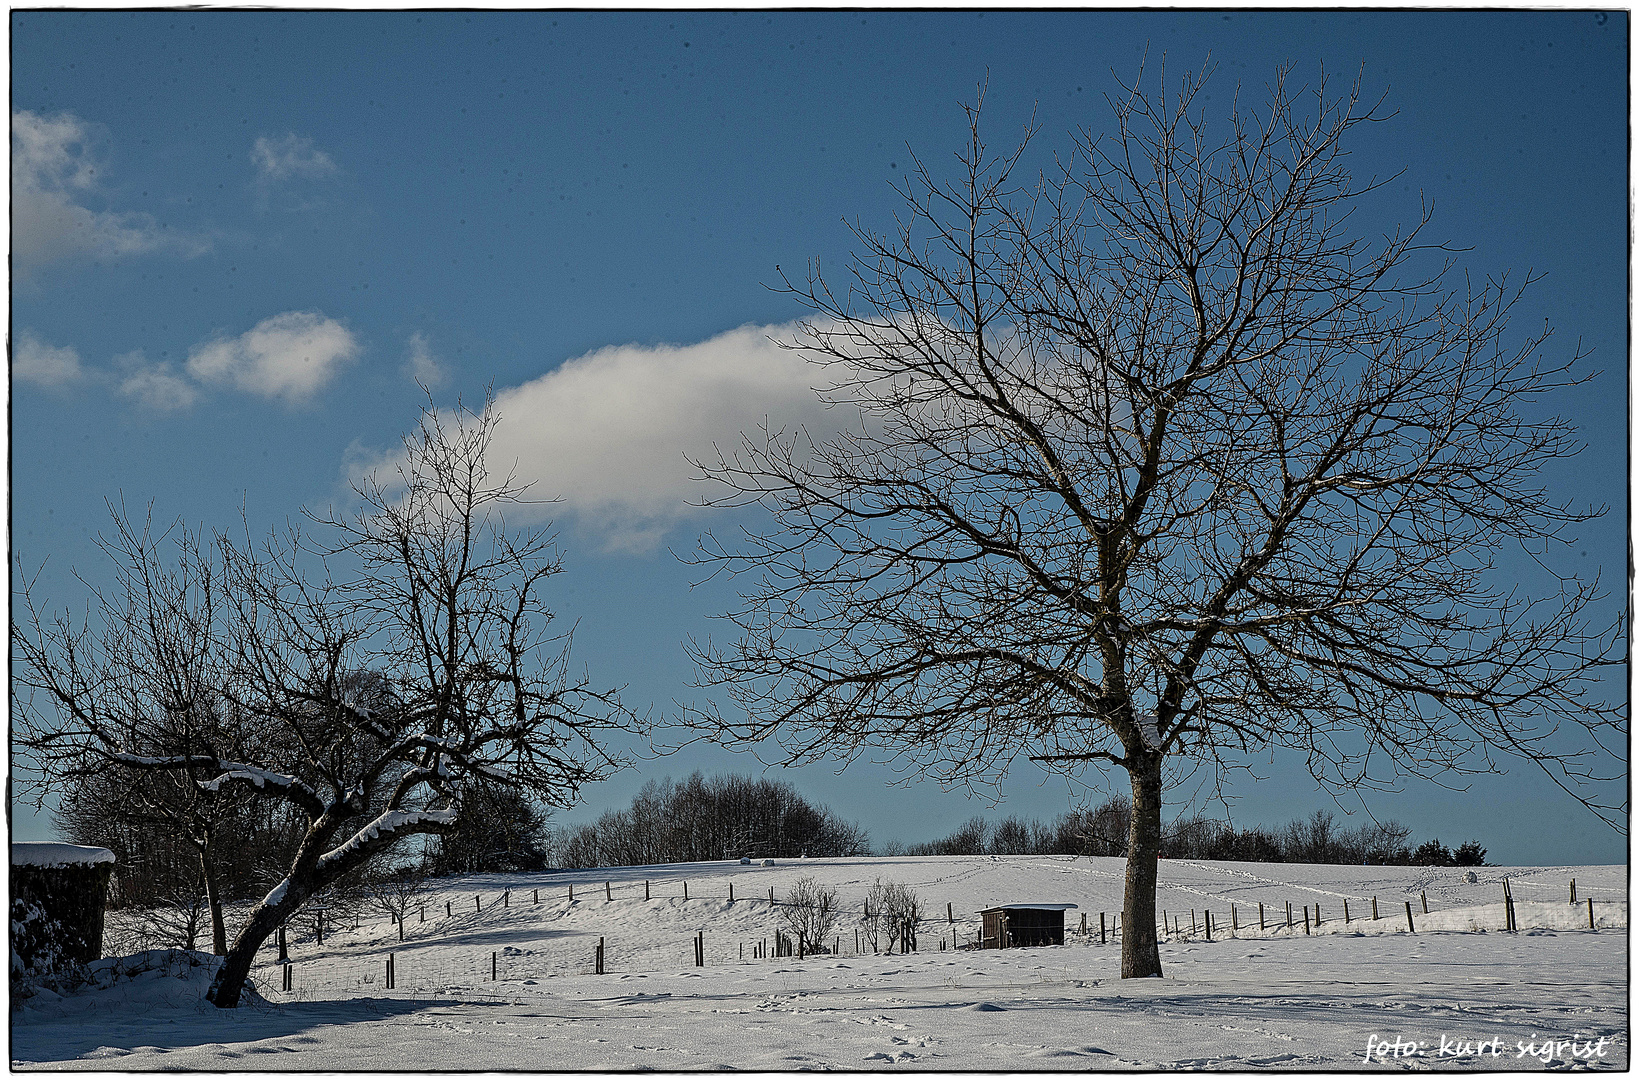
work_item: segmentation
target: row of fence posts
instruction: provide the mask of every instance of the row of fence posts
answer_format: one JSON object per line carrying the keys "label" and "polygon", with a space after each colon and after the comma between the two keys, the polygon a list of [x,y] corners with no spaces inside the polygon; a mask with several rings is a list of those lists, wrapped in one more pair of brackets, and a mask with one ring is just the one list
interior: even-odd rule
{"label": "row of fence posts", "polygon": [[[276,933],[284,991],[291,991],[294,967],[290,961],[286,926],[281,925]],[[806,944],[776,930],[773,956],[805,958]],[[1518,928],[1510,882],[1503,877],[1505,932],[1517,932]],[[1206,940],[1211,942],[1214,926],[1211,910],[1202,911],[1202,922],[1198,923],[1195,909],[1191,909],[1191,934],[1203,932]],[[907,921],[899,930],[904,952],[917,951],[914,924]],[[1107,924],[1105,912],[1099,912],[1099,932],[1101,946],[1119,931],[1119,914],[1114,924]],[[1181,935],[1181,917],[1162,911],[1162,931]],[[605,939],[600,936],[594,954],[595,974],[604,975]],[[695,966],[704,967],[704,930],[693,939]],[[959,948],[952,903],[947,902],[947,920],[951,928],[950,949]],[[395,986],[394,954],[388,954],[385,986],[390,989]],[[1295,932],[1295,919],[1291,902],[1286,902],[1285,929]],[[1596,929],[1593,897],[1586,897],[1589,930]],[[770,955],[766,937],[759,946],[754,944],[754,958],[765,959]],[[1258,921],[1260,933],[1268,930],[1264,903],[1258,902]],[[1409,932],[1416,933],[1411,902],[1406,900],[1405,915]],[[392,922],[397,925],[400,941],[404,940],[404,917],[389,912]],[[1307,903],[1303,909],[1304,934],[1311,934],[1311,912]],[[1239,933],[1238,906],[1231,904],[1231,931]],[[322,910],[316,913],[316,940],[322,946]],[[1090,936],[1087,912],[1081,915],[1080,933],[1084,938]],[[498,981],[498,954],[492,952],[491,981]],[[1319,902],[1314,903],[1313,927],[1323,925]],[[859,929],[855,928],[855,953],[862,953],[863,944]],[[1346,897],[1342,902],[1345,924],[1353,921]],[[1379,920],[1378,900],[1371,897],[1372,921]],[[1570,904],[1577,904],[1575,878],[1570,880]],[[1423,913],[1430,913],[1425,890],[1419,896]],[[502,907],[510,907],[510,888],[501,894]],[[605,900],[612,902],[612,882],[605,881]],[[645,901],[651,898],[650,881],[644,881]],[[481,912],[481,895],[474,894],[475,911]],[[687,880],[681,882],[683,899],[688,900]],[[568,902],[574,903],[573,884],[568,885]],[[539,888],[532,891],[534,905],[540,903]],[[446,901],[446,916],[452,916],[453,901]],[[776,903],[774,887],[769,887],[769,903]],[[425,923],[425,904],[419,908],[420,921]],[[729,882],[729,901],[734,902],[733,883]],[[840,936],[833,947],[840,955]],[[744,960],[744,943],[740,944],[740,957]],[[942,937],[939,948],[946,948]]]}

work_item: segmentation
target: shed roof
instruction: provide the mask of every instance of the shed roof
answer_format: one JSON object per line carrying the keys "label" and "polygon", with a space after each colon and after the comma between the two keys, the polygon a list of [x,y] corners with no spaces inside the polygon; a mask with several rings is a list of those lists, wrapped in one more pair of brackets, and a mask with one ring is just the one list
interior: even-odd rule
{"label": "shed roof", "polygon": [[1025,909],[1040,910],[1056,910],[1061,911],[1065,910],[1076,909],[1078,905],[1071,903],[1011,903],[996,906],[982,910],[979,914],[984,914],[995,911]]}

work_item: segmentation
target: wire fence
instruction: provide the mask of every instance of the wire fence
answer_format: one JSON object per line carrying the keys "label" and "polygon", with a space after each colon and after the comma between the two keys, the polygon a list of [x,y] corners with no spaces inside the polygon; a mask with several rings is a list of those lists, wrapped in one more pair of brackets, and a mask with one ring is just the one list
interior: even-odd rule
{"label": "wire fence", "polygon": [[[360,944],[355,923],[351,944],[332,932],[332,953],[293,949],[282,933],[268,944],[280,957],[257,966],[260,992],[275,1000],[313,1000],[382,995],[418,997],[506,995],[520,986],[568,976],[637,974],[690,968],[790,962],[794,959],[976,949],[990,943],[978,919],[957,915],[952,904],[892,936],[882,935],[874,948],[854,917],[866,914],[864,906],[838,909],[839,925],[823,943],[796,942],[776,928],[764,934],[699,930],[675,941],[661,927],[625,942],[572,929],[572,940],[511,945],[485,951],[447,942],[446,935],[481,931],[492,937],[508,928],[496,913],[553,912],[559,921],[585,904],[615,904],[634,900],[754,904],[773,915],[789,904],[774,892],[749,894],[730,885],[726,894],[691,892],[687,882],[679,882],[664,895],[650,882],[542,889],[532,887],[493,894],[442,895],[410,905],[404,917],[368,928],[375,940]],[[1335,906],[1250,903],[1157,912],[1156,932],[1161,942],[1188,942],[1337,933],[1417,933],[1418,929],[1518,931],[1522,911],[1529,926],[1553,929],[1626,928],[1626,901],[1577,900],[1573,881],[1569,902],[1515,901],[1505,881],[1498,914],[1486,906],[1439,911],[1431,909],[1426,894],[1391,905],[1371,898],[1339,898]],[[1066,922],[1062,943],[1073,946],[1118,946],[1122,940],[1121,913],[1085,911],[1075,923]],[[379,941],[396,929],[402,940],[407,925],[415,931],[402,948],[381,954]],[[522,937],[535,919],[519,926]],[[321,946],[317,934],[305,944]],[[1499,925],[1479,925],[1482,917]],[[711,910],[693,913],[710,919]]]}

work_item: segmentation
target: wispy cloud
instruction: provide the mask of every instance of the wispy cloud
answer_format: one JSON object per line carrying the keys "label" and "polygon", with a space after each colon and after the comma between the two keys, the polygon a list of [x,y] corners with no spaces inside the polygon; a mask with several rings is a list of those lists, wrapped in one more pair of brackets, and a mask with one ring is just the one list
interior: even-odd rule
{"label": "wispy cloud", "polygon": [[641,553],[656,549],[671,528],[705,513],[695,503],[706,493],[688,459],[715,458],[715,445],[732,451],[743,432],[754,432],[766,422],[788,430],[802,424],[817,439],[835,431],[846,410],[828,409],[810,388],[816,373],[798,354],[777,347],[770,338],[790,335],[792,327],[746,326],[695,344],[608,347],[567,362],[539,378],[495,395],[499,417],[490,463],[500,472],[516,467],[519,480],[534,483],[533,496],[563,501],[541,507],[542,516],[567,511],[611,549]]}
{"label": "wispy cloud", "polygon": [[250,155],[260,177],[266,180],[281,180],[291,178],[320,179],[333,175],[338,171],[335,162],[327,153],[315,147],[311,138],[289,133],[279,137],[261,136],[256,140]]}
{"label": "wispy cloud", "polygon": [[41,340],[32,330],[24,329],[19,332],[12,349],[12,374],[15,379],[48,387],[60,387],[79,382],[86,376],[78,353],[72,346],[54,347]]}
{"label": "wispy cloud", "polygon": [[15,269],[24,274],[36,267],[76,255],[120,257],[167,249],[192,257],[210,249],[206,238],[165,230],[149,213],[96,210],[85,204],[99,196],[98,164],[93,154],[88,126],[73,114],[40,115],[26,110],[11,113],[12,167],[12,252]]}
{"label": "wispy cloud", "polygon": [[173,367],[169,360],[150,364],[140,349],[114,358],[114,363],[119,392],[154,412],[172,412],[192,408],[198,397],[198,388]]}
{"label": "wispy cloud", "polygon": [[328,384],[345,364],[355,359],[362,350],[355,336],[344,324],[315,312],[288,312],[268,318],[237,337],[219,337],[191,348],[186,371],[200,382],[225,385],[262,396],[294,402],[307,401]]}
{"label": "wispy cloud", "polygon": [[432,352],[426,337],[420,330],[409,335],[406,358],[403,369],[406,375],[422,386],[431,389],[441,386],[448,378],[447,373]]}

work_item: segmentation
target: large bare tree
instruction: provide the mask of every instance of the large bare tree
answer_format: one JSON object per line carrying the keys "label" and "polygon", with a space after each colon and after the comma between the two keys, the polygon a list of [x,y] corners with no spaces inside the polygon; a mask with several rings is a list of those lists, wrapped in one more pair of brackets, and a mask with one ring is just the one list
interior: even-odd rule
{"label": "large bare tree", "polygon": [[303,824],[286,875],[247,915],[209,995],[220,1008],[236,1006],[258,947],[312,897],[407,836],[453,830],[470,780],[517,787],[552,805],[569,805],[579,787],[617,764],[600,747],[600,735],[626,718],[613,691],[596,692],[569,673],[568,636],[551,633],[542,589],[561,567],[549,534],[509,529],[504,514],[525,495],[510,479],[490,474],[486,459],[496,414],[427,412],[405,443],[396,473],[360,483],[361,512],[314,516],[310,531],[288,530],[258,545],[220,535],[212,545],[185,534],[173,560],[164,537],[121,524],[107,550],[121,569],[115,586],[79,621],[44,611],[25,588],[13,627],[14,736],[31,764],[38,791],[66,777],[113,768],[177,775],[205,792],[233,789],[285,803]]}
{"label": "large bare tree", "polygon": [[700,561],[742,574],[735,640],[695,646],[706,684],[721,684],[744,712],[707,707],[701,721],[729,741],[778,739],[789,762],[850,757],[874,746],[946,783],[997,780],[1021,754],[1065,768],[1125,769],[1132,797],[1123,921],[1123,976],[1159,974],[1154,885],[1167,778],[1192,768],[1244,767],[1251,754],[1289,748],[1333,791],[1497,767],[1508,756],[1530,761],[1598,808],[1597,771],[1625,751],[1625,706],[1609,703],[1597,669],[1622,657],[1621,619],[1597,621],[1598,584],[1546,573],[1529,589],[1495,572],[1507,550],[1545,559],[1597,508],[1576,509],[1546,490],[1542,469],[1579,451],[1574,424],[1543,412],[1543,398],[1583,379],[1574,350],[1549,349],[1549,332],[1509,333],[1520,286],[1454,276],[1448,253],[1418,240],[1424,224],[1370,240],[1350,215],[1377,183],[1352,180],[1345,145],[1352,128],[1381,118],[1351,88],[1297,87],[1281,72],[1258,107],[1221,95],[1210,117],[1198,75],[1176,88],[1135,84],[1114,97],[1111,133],[1080,132],[1072,155],[1025,182],[1017,178],[1029,138],[1004,155],[986,149],[975,108],[953,181],[916,161],[896,228],[884,234],[861,228],[845,288],[812,273],[791,287],[814,312],[788,346],[804,352],[836,408],[860,411],[858,428],[822,442],[798,432],[763,431],[703,470],[728,490],[719,505],[762,504],[773,523],[729,544],[707,537]]}

